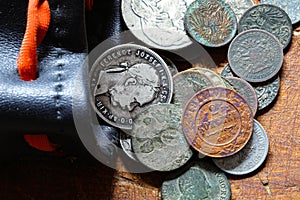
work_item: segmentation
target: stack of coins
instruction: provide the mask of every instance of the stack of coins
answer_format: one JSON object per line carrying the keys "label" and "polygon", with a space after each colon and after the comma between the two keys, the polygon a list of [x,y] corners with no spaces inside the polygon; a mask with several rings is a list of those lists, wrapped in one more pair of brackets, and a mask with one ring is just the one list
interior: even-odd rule
{"label": "stack of coins", "polygon": [[[230,199],[230,189],[228,180],[220,170],[235,175],[243,175],[253,172],[264,162],[269,148],[267,135],[263,127],[255,118],[261,110],[269,106],[274,101],[279,90],[280,80],[278,75],[283,62],[283,49],[287,47],[291,39],[292,23],[285,11],[275,5],[265,4],[254,5],[253,1],[215,0],[178,1],[122,0],[123,17],[128,27],[136,37],[154,48],[168,50],[189,47],[193,40],[207,47],[218,47],[230,44],[228,51],[228,64],[224,68],[220,75],[210,69],[194,66],[179,73],[171,58],[162,57],[149,48],[134,44],[123,44],[110,49],[100,56],[91,69],[90,82],[91,101],[94,109],[103,120],[110,125],[120,129],[118,143],[130,158],[153,170],[174,172],[162,185],[162,198],[167,199],[204,199],[208,197],[215,199]],[[208,158],[190,162],[195,154],[209,157],[218,168],[214,167]]]}

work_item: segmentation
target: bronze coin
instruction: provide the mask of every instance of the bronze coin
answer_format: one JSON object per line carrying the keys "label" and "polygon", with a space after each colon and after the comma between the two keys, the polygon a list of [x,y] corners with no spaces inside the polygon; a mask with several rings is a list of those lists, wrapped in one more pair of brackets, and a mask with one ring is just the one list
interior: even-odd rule
{"label": "bronze coin", "polygon": [[235,154],[243,148],[251,137],[253,129],[253,115],[251,109],[245,99],[238,93],[231,89],[220,87],[216,87],[214,88],[209,88],[201,91],[196,94],[190,99],[185,108],[182,117],[182,125],[184,134],[189,144],[200,153],[212,157],[226,157]]}

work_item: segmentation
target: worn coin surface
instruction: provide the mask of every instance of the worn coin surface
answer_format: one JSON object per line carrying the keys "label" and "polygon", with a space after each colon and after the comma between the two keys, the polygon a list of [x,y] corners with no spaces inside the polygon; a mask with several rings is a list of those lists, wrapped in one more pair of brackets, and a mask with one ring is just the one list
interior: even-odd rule
{"label": "worn coin surface", "polygon": [[136,158],[136,157],[133,151],[132,146],[131,136],[127,135],[128,134],[124,134],[120,136],[119,141],[120,139],[120,144],[125,154],[133,160],[135,161],[139,161]]}
{"label": "worn coin surface", "polygon": [[232,155],[243,148],[251,137],[253,128],[253,117],[251,109],[245,99],[239,94],[233,90],[226,88],[217,87],[205,89],[199,92],[190,99],[185,108],[182,117],[182,125],[184,134],[189,144],[196,150],[205,155],[212,157],[224,157]]}
{"label": "worn coin surface", "polygon": [[233,73],[229,64],[226,64],[223,68],[220,74],[221,76],[221,77],[225,78],[230,77],[234,77],[235,75]]}
{"label": "worn coin surface", "polygon": [[188,46],[192,44],[192,42],[185,32],[183,18],[188,6],[194,0],[126,0],[122,0],[122,6],[121,4],[123,18],[127,26],[137,38],[141,40],[148,45],[160,49],[179,49]]}
{"label": "worn coin surface", "polygon": [[90,95],[92,105],[97,114],[105,121],[111,125],[124,129],[132,129],[132,117],[134,116],[147,105],[159,103],[169,103],[171,100],[173,89],[173,84],[171,74],[167,66],[161,57],[151,50],[140,45],[128,44],[124,44],[112,48],[103,53],[94,63],[90,72]]}
{"label": "worn coin surface", "polygon": [[280,80],[279,76],[276,77],[266,82],[264,82],[256,84],[252,84],[252,85],[256,92],[258,100],[258,110],[262,110],[271,104],[276,98],[278,94],[280,87]]}
{"label": "worn coin surface", "polygon": [[250,173],[254,171],[262,165],[267,156],[268,152],[268,147],[269,147],[267,134],[262,126],[258,121],[254,120],[254,128],[253,133],[251,138],[245,147],[240,151],[236,154],[225,158],[217,158],[213,159],[214,163],[222,170],[228,173],[236,175],[242,175]]}
{"label": "worn coin surface", "polygon": [[259,4],[252,7],[244,13],[239,22],[238,31],[240,33],[247,30],[254,29],[261,29],[271,33],[277,37],[281,43],[284,49],[290,43],[292,35],[292,24],[290,19],[286,12],[280,8],[276,6],[268,4]]}
{"label": "worn coin surface", "polygon": [[130,134],[133,135],[132,140],[132,147],[137,159],[149,168],[160,171],[168,171],[176,169],[185,164],[192,156],[192,152],[182,132],[181,119],[182,110],[179,105],[169,104],[156,104],[150,106],[142,112],[138,114],[134,120],[133,128]]}
{"label": "worn coin surface", "polygon": [[232,9],[234,12],[236,16],[237,20],[238,21],[245,12],[246,11],[254,5],[254,2],[251,0],[224,0],[224,2],[228,4]]}
{"label": "worn coin surface", "polygon": [[262,82],[270,79],[278,73],[281,68],[283,61],[283,50],[281,45],[277,38],[270,33],[263,30],[253,29],[241,33],[233,40],[229,48],[228,53],[228,58],[229,64],[234,73],[241,78],[247,81],[252,82]]}
{"label": "worn coin surface", "polygon": [[258,104],[258,100],[255,89],[246,81],[242,79],[235,77],[227,77],[226,79],[233,87],[233,89],[243,96],[248,103],[252,111],[253,116],[255,116],[257,110]]}
{"label": "worn coin surface", "polygon": [[185,27],[191,37],[201,44],[206,46],[213,47],[217,47],[222,46],[230,42],[233,38],[237,30],[237,21],[234,13],[232,9],[225,3],[221,0],[197,0],[191,3],[186,12],[184,20]]}
{"label": "worn coin surface", "polygon": [[200,200],[229,200],[231,196],[230,185],[228,180],[224,173],[223,173],[217,168],[206,160],[202,160],[197,162],[192,163],[184,169],[179,173],[170,175],[162,184],[162,200],[193,200],[195,199]]}
{"label": "worn coin surface", "polygon": [[210,79],[212,80],[213,84],[213,86],[218,87],[225,87],[226,85],[221,77],[215,72],[209,69],[201,67],[193,67],[187,70],[197,71],[204,74],[205,75]]}
{"label": "worn coin surface", "polygon": [[286,1],[280,0],[260,0],[261,3],[266,4],[271,4],[279,7],[283,9],[289,16],[293,24],[295,24],[299,22],[300,20],[300,1],[298,0],[284,0]]}
{"label": "worn coin surface", "polygon": [[173,93],[173,103],[177,104],[184,108],[188,100],[195,94],[199,91],[214,86],[214,85],[213,81],[204,74],[199,72],[200,71],[192,70],[187,70],[179,73],[174,76],[173,77],[174,90]]}

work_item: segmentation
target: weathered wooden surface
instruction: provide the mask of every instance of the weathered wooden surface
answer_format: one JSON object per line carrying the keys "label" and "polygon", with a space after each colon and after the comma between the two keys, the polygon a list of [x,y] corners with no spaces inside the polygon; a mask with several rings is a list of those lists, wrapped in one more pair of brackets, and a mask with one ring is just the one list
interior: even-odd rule
{"label": "weathered wooden surface", "polygon": [[[72,159],[47,157],[43,158],[37,156],[29,159],[12,162],[0,165],[0,199],[79,199],[83,200],[98,199],[161,199],[160,192],[160,187],[165,175],[157,172],[142,174],[135,174],[116,172],[91,159],[80,161],[72,161]],[[286,51],[283,68],[281,72],[281,88],[276,103],[269,109],[263,113],[260,113],[257,118],[264,127],[267,132],[270,143],[270,149],[266,162],[259,170],[247,176],[228,176],[231,184],[232,195],[232,199],[281,199],[293,200],[300,199],[300,27],[298,24],[298,30],[295,30],[290,48]],[[225,61],[224,55],[215,60],[219,62]]]}

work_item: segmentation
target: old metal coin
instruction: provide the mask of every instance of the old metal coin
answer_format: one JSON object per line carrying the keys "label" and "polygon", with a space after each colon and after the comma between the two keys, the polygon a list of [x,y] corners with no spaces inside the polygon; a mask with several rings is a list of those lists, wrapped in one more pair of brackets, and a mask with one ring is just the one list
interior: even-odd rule
{"label": "old metal coin", "polygon": [[137,159],[149,168],[160,171],[168,171],[176,169],[185,164],[192,156],[192,152],[182,132],[181,119],[182,110],[179,105],[169,104],[157,104],[150,106],[145,110],[137,115],[137,116],[134,120],[133,128],[130,134],[133,135],[132,140],[132,147]]}
{"label": "old metal coin", "polygon": [[170,59],[166,57],[161,55],[161,56],[167,65],[170,71],[172,76],[173,76],[178,73],[178,70],[174,62]]}
{"label": "old metal coin", "polygon": [[125,154],[133,160],[138,162],[138,161],[133,151],[132,147],[132,143],[131,136],[127,135],[128,134],[124,134],[122,135],[121,135],[119,139],[120,139],[120,144]]}
{"label": "old metal coin", "polygon": [[221,0],[197,0],[191,3],[186,12],[184,20],[185,27],[191,37],[201,44],[206,46],[213,47],[217,47],[222,46],[228,43],[232,40],[236,33],[237,29],[237,21],[234,13],[232,9],[225,3]]}
{"label": "old metal coin", "polygon": [[251,109],[245,99],[239,94],[233,90],[227,88],[218,87],[214,88],[209,88],[201,91],[194,95],[187,104],[182,116],[182,125],[184,134],[189,144],[196,150],[205,155],[212,157],[224,157],[232,155],[242,149],[247,143],[251,136],[253,128],[253,117]]}
{"label": "old metal coin", "polygon": [[162,199],[165,200],[225,200],[229,200],[231,196],[230,185],[228,180],[224,173],[214,166],[207,161],[202,160],[198,162],[192,163],[183,170],[175,174],[170,175],[162,184]]}
{"label": "old metal coin", "polygon": [[239,20],[244,13],[255,4],[254,3],[252,0],[224,0],[224,2],[228,4],[231,7],[235,14],[237,19],[238,22]]}
{"label": "old metal coin", "polygon": [[295,24],[299,22],[300,20],[300,1],[298,0],[284,0],[286,1],[280,0],[260,0],[261,3],[267,4],[271,4],[279,7],[283,9],[289,16],[293,24]]}
{"label": "old metal coin", "polygon": [[90,93],[92,105],[97,114],[105,121],[111,125],[124,129],[132,129],[132,118],[146,106],[151,104],[162,103],[169,103],[171,100],[173,89],[173,84],[171,74],[162,58],[157,55],[156,53],[149,49],[139,45],[129,44],[124,44],[112,48],[103,53],[94,63],[90,72]]}
{"label": "old metal coin", "polygon": [[199,72],[200,71],[192,70],[187,70],[179,73],[174,76],[173,77],[173,83],[174,87],[173,96],[173,103],[177,104],[184,108],[188,100],[195,94],[199,91],[214,86],[213,81],[204,74]]}
{"label": "old metal coin", "polygon": [[262,165],[267,156],[268,152],[268,138],[266,133],[263,127],[258,121],[254,120],[254,128],[253,133],[251,138],[245,147],[240,151],[236,154],[225,158],[221,158],[213,159],[214,163],[222,170],[228,173],[236,175],[242,175],[250,173],[254,171]]}
{"label": "old metal coin", "polygon": [[279,7],[268,4],[259,4],[252,7],[244,13],[239,22],[238,31],[240,33],[247,30],[254,29],[261,29],[271,33],[277,37],[281,43],[284,49],[290,43],[292,35],[292,24],[290,19],[286,12]]}
{"label": "old metal coin", "polygon": [[204,74],[205,75],[210,79],[212,80],[213,84],[213,86],[218,87],[225,87],[226,85],[221,77],[215,72],[209,69],[200,67],[194,67],[189,69],[189,70],[196,71],[197,71]]}
{"label": "old metal coin", "polygon": [[235,75],[233,73],[229,64],[226,64],[223,68],[220,74],[221,76],[221,77],[225,78],[230,77],[234,77]]}
{"label": "old metal coin", "polygon": [[276,77],[266,82],[264,82],[256,84],[252,84],[252,85],[256,92],[258,100],[258,110],[262,110],[268,106],[275,100],[280,88],[280,80],[279,76]]}
{"label": "old metal coin", "polygon": [[258,100],[255,89],[246,81],[242,79],[235,77],[228,77],[225,79],[229,81],[229,82],[233,87],[235,91],[236,91],[243,96],[248,103],[252,111],[253,116],[255,116],[257,110],[258,104]]}
{"label": "old metal coin", "polygon": [[122,6],[121,4],[123,18],[127,26],[137,38],[141,40],[148,45],[160,49],[169,49],[167,50],[183,48],[192,44],[192,42],[185,32],[183,18],[184,20],[184,14],[188,6],[194,0],[126,0],[122,0]]}
{"label": "old metal coin", "polygon": [[278,73],[281,68],[283,61],[283,50],[281,45],[277,38],[268,32],[263,30],[253,29],[241,33],[233,40],[229,48],[228,53],[228,58],[229,64],[232,70],[236,75],[245,80],[251,82],[262,82],[270,79]]}

